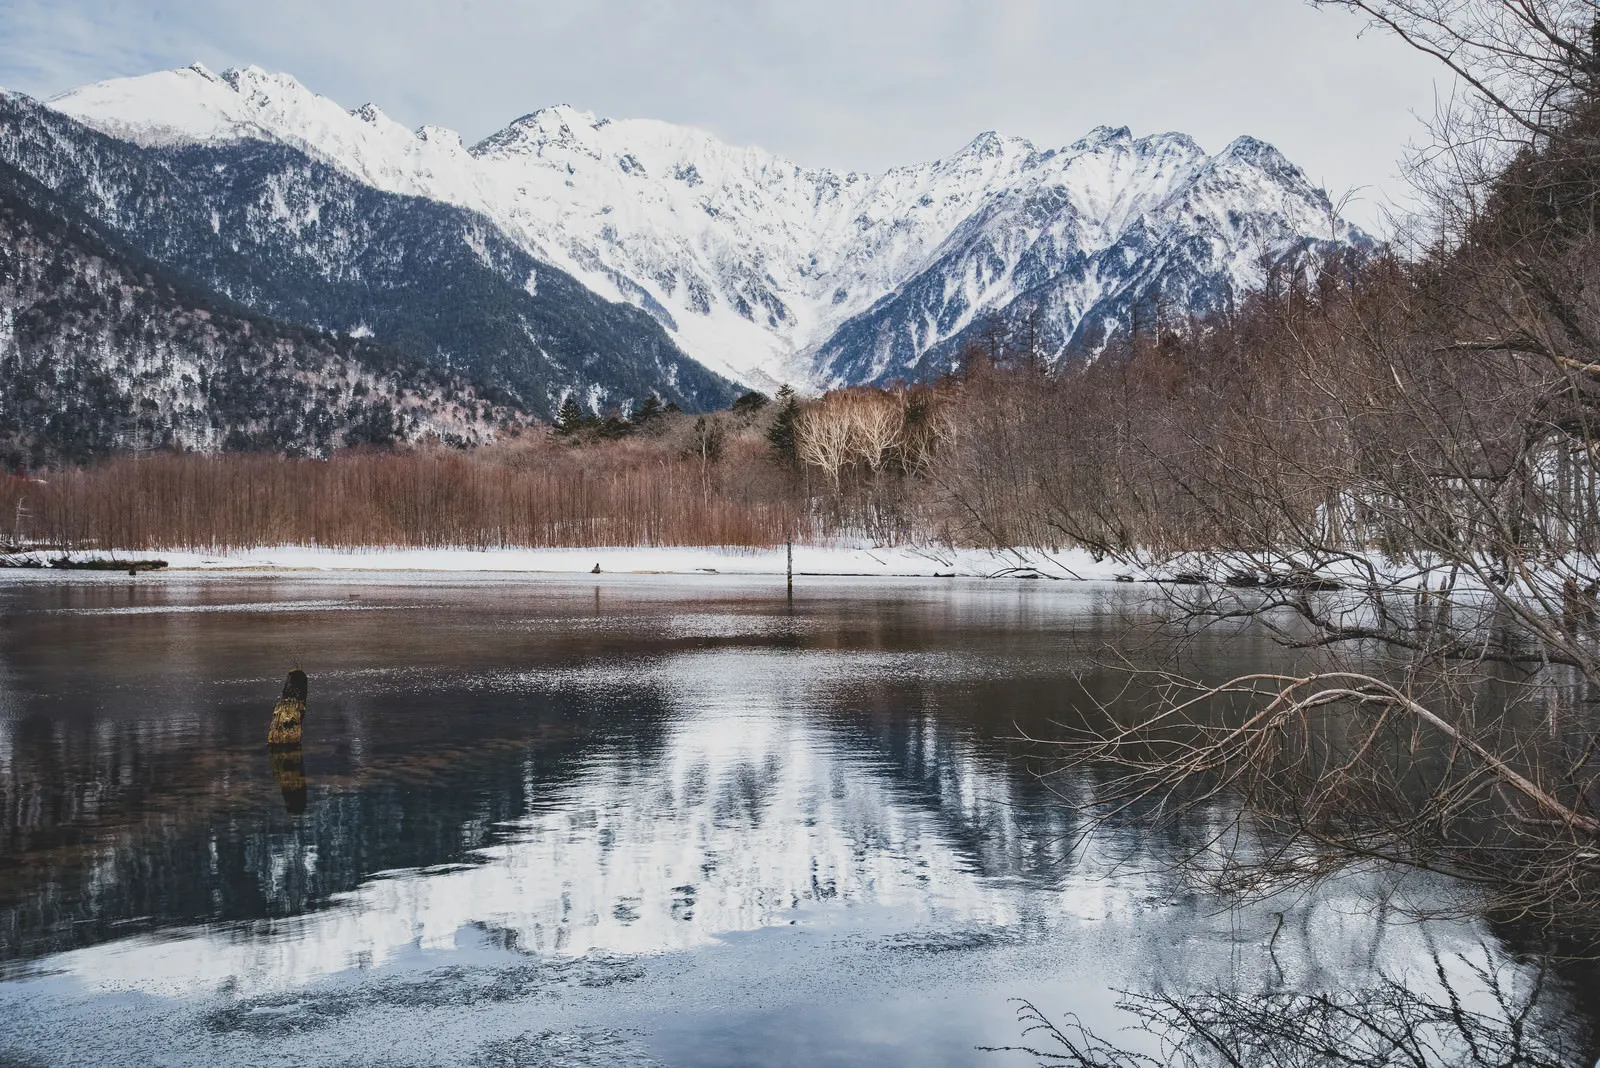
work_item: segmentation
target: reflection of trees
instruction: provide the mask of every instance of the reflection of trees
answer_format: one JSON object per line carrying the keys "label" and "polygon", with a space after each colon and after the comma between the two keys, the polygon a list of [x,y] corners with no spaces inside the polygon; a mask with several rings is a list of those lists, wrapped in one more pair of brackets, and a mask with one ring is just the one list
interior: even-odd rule
{"label": "reflection of trees", "polygon": [[[0,961],[17,961],[124,936],[143,927],[237,922],[291,916],[318,909],[382,871],[474,862],[474,852],[503,838],[503,825],[524,813],[535,793],[571,778],[590,748],[610,741],[598,721],[609,720],[632,735],[628,745],[647,749],[665,710],[658,694],[643,690],[608,696],[603,706],[578,694],[509,698],[453,719],[454,746],[381,762],[352,784],[313,793],[304,816],[284,812],[284,799],[265,792],[250,806],[233,796],[207,797],[204,809],[187,808],[191,783],[146,776],[141,760],[193,778],[276,778],[286,798],[290,790],[262,746],[223,755],[229,763],[190,767],[158,748],[131,747],[120,754],[130,775],[146,783],[127,824],[111,829],[95,825],[51,833],[46,850],[11,853],[26,864],[11,876],[0,912]],[[19,777],[67,795],[43,801],[61,810],[103,770],[96,759],[86,767],[63,767],[62,746],[23,734],[12,757]],[[413,700],[391,696],[382,698],[391,715],[404,720]],[[6,813],[13,821],[26,818],[25,805]],[[429,695],[425,704],[440,706],[440,695]],[[12,841],[23,838],[13,822]]]}
{"label": "reflection of trees", "polygon": [[[1008,897],[982,880],[1020,878],[1038,888],[1055,888],[1072,873],[1074,825],[1065,807],[1007,753],[1011,719],[993,720],[986,709],[1053,708],[1049,680],[985,680],[976,694],[917,680],[914,672],[889,682],[858,681],[838,691],[807,693],[827,711],[827,733],[775,714],[749,737],[730,736],[742,720],[700,715],[646,689],[607,694],[603,707],[578,688],[534,700],[473,694],[376,695],[363,701],[363,770],[339,769],[336,754],[309,749],[310,805],[298,820],[285,811],[285,797],[296,797],[295,768],[276,768],[260,744],[179,757],[168,738],[120,747],[116,759],[143,786],[133,811],[116,811],[117,827],[86,825],[55,836],[56,847],[31,856],[32,874],[7,880],[14,904],[0,900],[6,959],[26,959],[155,927],[276,920],[317,910],[381,872],[480,862],[475,850],[515,841],[522,857],[543,849],[528,836],[567,840],[558,819],[579,818],[604,855],[613,841],[636,853],[697,827],[757,830],[726,836],[742,848],[708,857],[710,868],[677,879],[699,885],[700,914],[749,921],[753,900],[904,890],[919,876],[898,871],[902,853],[927,848],[929,892],[973,905],[986,917]],[[30,780],[69,794],[105,775],[104,757],[87,738],[71,744],[42,731],[17,748],[13,765]],[[596,861],[575,841],[557,851],[580,877]],[[530,818],[557,797],[562,818]],[[806,829],[821,811],[835,835]],[[828,754],[838,740],[852,756],[842,762]],[[259,728],[260,708],[252,708],[248,725]],[[898,819],[909,809],[931,818]]]}
{"label": "reflection of trees", "polygon": [[985,725],[1004,735],[1007,723],[978,724],[967,720],[971,707],[1048,709],[1059,686],[1033,679],[1008,683],[1001,694],[953,694],[951,685],[910,680],[895,682],[863,680],[825,699],[833,706],[830,724],[838,737],[858,750],[874,754],[902,800],[935,814],[950,845],[965,855],[978,871],[989,877],[1020,876],[1049,885],[1060,878],[1069,854],[1074,815],[1014,760],[1003,740],[979,732]]}
{"label": "reflection of trees", "polygon": [[[1060,677],[981,679],[960,682],[862,679],[820,698],[830,709],[830,727],[849,745],[877,756],[905,802],[935,813],[950,844],[987,877],[1022,877],[1045,887],[1058,884],[1083,861],[1079,849],[1095,822],[1084,817],[1082,801],[1107,793],[1113,770],[1093,765],[1073,767],[1070,777],[1054,774],[1058,761],[1055,749],[1024,742],[1021,736],[1052,737],[1062,732],[1062,721],[1087,720],[1113,692],[1127,698],[1129,691],[1121,673],[1101,669],[1065,683]],[[1116,835],[1120,845],[1136,855],[1119,859],[1162,867],[1159,856],[1182,856],[1207,846],[1220,804],[1191,812],[1191,821],[1151,821],[1132,811],[1115,823],[1135,833]]]}
{"label": "reflection of trees", "polygon": [[1024,1045],[1001,1048],[1033,1055],[1039,1064],[1092,1068],[1423,1068],[1571,1068],[1592,1063],[1597,1051],[1585,1047],[1575,1027],[1560,1017],[1565,999],[1551,991],[1544,969],[1529,972],[1460,957],[1448,959],[1433,955],[1434,991],[1426,991],[1421,983],[1385,976],[1361,990],[1239,992],[1223,990],[1126,994],[1120,1005],[1136,1019],[1144,1041],[1134,1048],[1113,1042],[1070,1015],[1054,1019],[1030,1002],[1018,1002]]}

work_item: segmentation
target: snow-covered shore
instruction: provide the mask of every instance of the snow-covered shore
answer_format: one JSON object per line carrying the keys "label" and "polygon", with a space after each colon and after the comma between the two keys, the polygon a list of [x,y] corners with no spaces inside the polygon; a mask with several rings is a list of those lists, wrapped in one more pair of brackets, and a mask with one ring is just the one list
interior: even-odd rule
{"label": "snow-covered shore", "polygon": [[[1292,553],[1156,556],[1096,560],[1087,550],[991,549],[837,543],[794,546],[793,565],[796,576],[881,577],[1041,578],[1072,581],[1205,583],[1214,590],[1226,585],[1255,586],[1235,580],[1240,575],[1316,578],[1329,584],[1306,588],[1348,591],[1446,589],[1463,596],[1487,593],[1481,580],[1432,560],[1392,560],[1372,551],[1315,559]],[[282,571],[396,573],[485,573],[573,575],[594,573],[621,575],[696,575],[784,576],[787,565],[785,548],[730,547],[433,548],[276,546],[212,553],[177,550],[34,551],[10,554],[8,564],[45,568],[65,554],[73,561],[165,561],[168,570],[205,573]],[[1591,577],[1581,561],[1563,561],[1511,585],[1516,595],[1558,603],[1567,574]]]}
{"label": "snow-covered shore", "polygon": [[[216,553],[180,551],[72,552],[73,560],[165,560],[169,569],[202,571],[271,570],[403,572],[482,572],[584,574],[598,566],[602,573],[784,575],[788,564],[784,547],[756,549],[737,547],[643,547],[507,549],[417,549],[395,548],[345,549],[287,546]],[[793,553],[796,575],[911,577],[988,577],[1005,574],[1035,574],[1046,578],[1108,581],[1131,574],[1127,568],[1108,561],[1097,562],[1081,549],[1052,553],[1036,550],[999,551],[934,547],[796,546]],[[35,554],[40,563],[60,554]]]}

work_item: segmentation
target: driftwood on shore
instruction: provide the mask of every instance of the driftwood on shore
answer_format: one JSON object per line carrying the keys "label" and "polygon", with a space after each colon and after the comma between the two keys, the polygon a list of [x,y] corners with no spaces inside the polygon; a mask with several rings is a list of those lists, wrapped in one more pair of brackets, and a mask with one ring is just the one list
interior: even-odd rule
{"label": "driftwood on shore", "polygon": [[289,673],[281,695],[274,708],[268,735],[268,746],[299,746],[301,742],[303,721],[308,695],[308,678],[303,671],[296,669]]}
{"label": "driftwood on shore", "polygon": [[138,560],[85,559],[77,560],[64,556],[50,561],[50,567],[57,569],[96,571],[125,571],[133,573],[166,569],[168,565],[167,561],[158,559]]}

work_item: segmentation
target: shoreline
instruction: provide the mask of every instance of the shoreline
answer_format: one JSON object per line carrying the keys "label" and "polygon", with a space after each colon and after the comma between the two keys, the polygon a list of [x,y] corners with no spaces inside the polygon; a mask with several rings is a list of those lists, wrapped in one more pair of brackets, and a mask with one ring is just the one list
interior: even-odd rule
{"label": "shoreline", "polygon": [[[1394,561],[1370,551],[1318,561],[1288,556],[1272,559],[1240,555],[1200,558],[1187,554],[1165,559],[1097,559],[1087,550],[991,549],[932,546],[885,547],[859,544],[796,544],[793,548],[794,578],[1025,579],[1093,583],[1151,583],[1181,586],[1237,587],[1242,594],[1275,588],[1315,592],[1388,590],[1414,592],[1441,588],[1446,578],[1455,595],[1484,595],[1489,591],[1469,576],[1454,575],[1438,561]],[[483,574],[565,576],[705,576],[785,578],[788,561],[785,547],[704,546],[549,548],[337,548],[291,545],[222,552],[34,549],[10,554],[11,566],[0,567],[0,575],[123,577],[136,566],[144,574]],[[1299,586],[1233,581],[1234,572],[1288,576],[1298,574],[1319,581]],[[56,569],[49,564],[64,555],[81,564],[96,562],[111,566]],[[1559,598],[1560,588],[1519,591]]]}
{"label": "shoreline", "polygon": [[[331,548],[283,546],[218,553],[183,551],[34,551],[25,555],[43,564],[64,554],[81,561],[130,562],[160,559],[167,563],[166,572],[207,573],[252,572],[485,573],[564,575],[601,574],[644,575],[728,575],[782,577],[788,572],[786,548],[702,547],[642,547],[491,549]],[[1108,561],[1096,562],[1087,551],[997,550],[897,547],[795,545],[794,577],[1033,578],[1073,581],[1127,581],[1135,577],[1127,566]],[[24,572],[40,570],[30,567],[1,569]],[[94,572],[52,571],[57,574],[85,574]]]}

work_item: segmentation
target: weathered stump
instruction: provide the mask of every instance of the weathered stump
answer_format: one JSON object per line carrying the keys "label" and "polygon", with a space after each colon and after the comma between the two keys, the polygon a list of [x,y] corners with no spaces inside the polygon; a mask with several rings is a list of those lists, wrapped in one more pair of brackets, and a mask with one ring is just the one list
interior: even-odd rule
{"label": "weathered stump", "polygon": [[303,671],[296,669],[289,673],[280,698],[274,708],[268,736],[268,746],[299,746],[302,738],[302,727],[308,694],[308,678]]}

